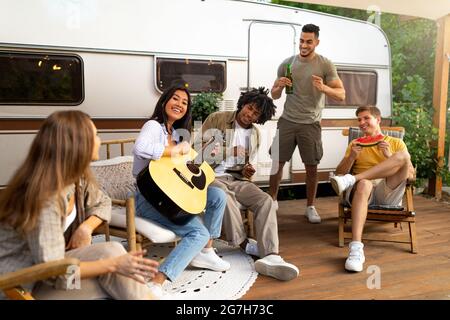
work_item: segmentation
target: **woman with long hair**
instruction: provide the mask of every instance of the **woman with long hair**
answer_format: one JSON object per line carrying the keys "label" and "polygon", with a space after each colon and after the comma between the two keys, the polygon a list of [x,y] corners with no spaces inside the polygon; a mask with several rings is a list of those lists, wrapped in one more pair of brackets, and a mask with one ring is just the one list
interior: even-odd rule
{"label": "woman with long hair", "polygon": [[[136,194],[136,213],[140,216],[158,223],[173,231],[181,240],[165,259],[154,279],[149,283],[149,287],[155,296],[164,299],[170,298],[168,294],[162,289],[162,284],[168,279],[172,281],[176,279],[188,265],[209,269],[215,271],[225,271],[230,268],[230,264],[218,256],[212,247],[213,239],[220,236],[223,215],[226,202],[226,195],[221,189],[214,187],[208,187],[207,192],[206,210],[202,220],[197,216],[180,223],[176,223],[159,212],[149,203],[138,190]],[[178,154],[187,154],[191,148],[188,139],[191,123],[191,99],[188,90],[183,86],[174,85],[168,88],[161,96],[149,121],[145,123],[136,141],[133,152],[134,158],[133,174],[137,176],[142,170],[148,167],[150,160],[157,160],[163,157],[168,157]]]}
{"label": "woman with long hair", "polygon": [[32,143],[29,153],[0,196],[0,273],[10,272],[36,264],[71,257],[80,259],[79,273],[81,281],[79,290],[63,290],[68,287],[66,277],[60,277],[50,284],[41,282],[31,285],[32,295],[39,299],[90,299],[103,298],[128,299],[152,299],[151,291],[145,285],[145,278],[153,278],[159,263],[143,257],[144,251],[127,253],[119,242],[110,242],[91,244],[93,230],[101,224],[110,220],[111,214],[111,201],[97,186],[90,172],[90,161],[97,160],[100,143],[96,128],[88,115],[80,111],[63,111],[53,113],[46,119]]}

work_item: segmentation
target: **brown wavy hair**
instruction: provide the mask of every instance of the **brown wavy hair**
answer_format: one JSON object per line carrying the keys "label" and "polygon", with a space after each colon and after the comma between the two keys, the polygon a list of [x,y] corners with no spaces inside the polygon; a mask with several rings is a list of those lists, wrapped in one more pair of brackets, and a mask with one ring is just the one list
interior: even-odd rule
{"label": "brown wavy hair", "polygon": [[[79,111],[63,111],[53,113],[45,120],[33,141],[27,157],[8,183],[8,187],[0,194],[0,223],[6,223],[21,233],[25,233],[33,229],[36,225],[41,211],[53,197],[61,193],[64,188],[79,181],[81,177],[93,181],[89,165],[92,159],[92,154],[94,146],[94,132],[90,118],[86,113]],[[59,206],[63,205],[62,198],[57,201]]]}
{"label": "brown wavy hair", "polygon": [[376,106],[371,105],[367,105],[367,106],[359,106],[355,112],[356,117],[357,116],[362,112],[367,111],[373,116],[376,118],[379,117],[381,118],[381,111]]}

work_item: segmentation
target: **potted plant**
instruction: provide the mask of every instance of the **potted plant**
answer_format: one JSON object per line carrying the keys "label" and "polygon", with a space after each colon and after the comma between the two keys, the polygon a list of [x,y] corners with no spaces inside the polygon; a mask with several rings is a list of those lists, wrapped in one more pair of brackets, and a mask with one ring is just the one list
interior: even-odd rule
{"label": "potted plant", "polygon": [[219,102],[222,98],[222,94],[210,92],[203,92],[194,96],[192,103],[192,122],[198,121],[202,122],[206,119],[208,115],[219,110]]}

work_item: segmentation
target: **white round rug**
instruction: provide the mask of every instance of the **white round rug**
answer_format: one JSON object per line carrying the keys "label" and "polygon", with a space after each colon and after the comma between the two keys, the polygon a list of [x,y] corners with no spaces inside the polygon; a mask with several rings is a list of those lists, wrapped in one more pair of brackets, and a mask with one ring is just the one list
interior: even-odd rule
{"label": "white round rug", "polygon": [[[238,248],[231,247],[225,242],[221,240],[214,240],[214,246],[217,250],[218,255],[231,264],[230,270],[222,272],[217,272],[205,269],[200,269],[188,266],[186,269],[174,282],[166,281],[163,288],[172,295],[172,299],[177,300],[233,300],[241,298],[249,289],[255,281],[258,274],[255,270],[253,259],[244,253]],[[171,249],[171,244],[156,244],[147,248],[149,258],[157,259],[161,259],[167,256]]]}
{"label": "white round rug", "polygon": [[[235,300],[241,298],[249,289],[253,284],[257,278],[258,274],[255,270],[253,259],[242,251],[239,247],[233,247],[221,240],[214,240],[214,247],[217,251],[217,254],[231,264],[230,270],[223,272],[217,272],[205,269],[201,269],[188,266],[178,278],[174,282],[166,281],[163,288],[172,295],[172,299],[177,300]],[[174,246],[171,242],[164,244],[153,244],[147,248],[147,257],[158,261],[166,257]],[[93,242],[103,242],[105,238],[102,234],[93,237]],[[111,241],[119,241],[127,248],[127,241],[116,237],[111,237]]]}

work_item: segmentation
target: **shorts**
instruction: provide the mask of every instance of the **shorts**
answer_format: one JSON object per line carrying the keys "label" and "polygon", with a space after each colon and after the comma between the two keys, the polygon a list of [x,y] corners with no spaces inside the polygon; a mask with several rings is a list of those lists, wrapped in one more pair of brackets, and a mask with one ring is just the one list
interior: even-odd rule
{"label": "shorts", "polygon": [[[302,162],[306,165],[315,165],[319,164],[323,154],[321,135],[321,129],[320,122],[316,122],[311,124],[303,124],[297,123],[281,118],[279,118],[277,126],[277,132],[269,152],[273,161],[284,162],[291,160],[294,149],[298,146]],[[276,151],[278,148],[278,154]]]}
{"label": "shorts", "polygon": [[[403,197],[405,192],[406,184],[406,180],[400,183],[394,190],[387,186],[385,179],[377,179],[372,181],[374,187],[368,200],[368,205],[386,205],[401,206]],[[351,202],[353,197],[353,188],[355,185],[345,191],[344,196],[345,204],[351,206]]]}

